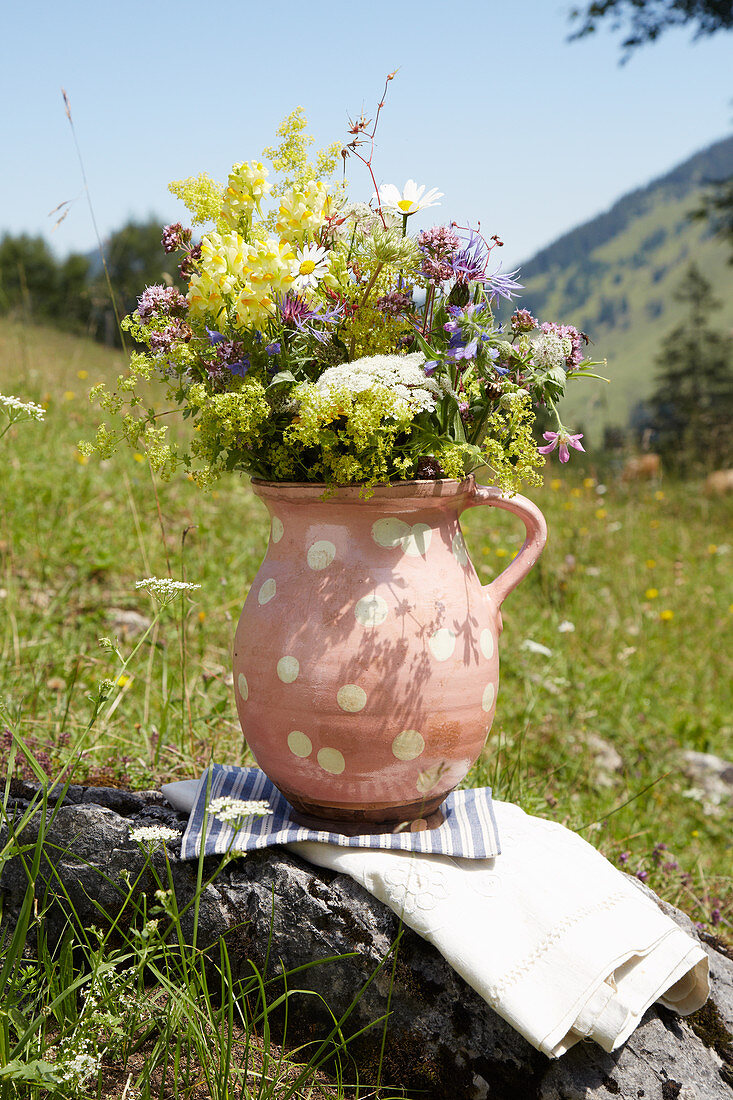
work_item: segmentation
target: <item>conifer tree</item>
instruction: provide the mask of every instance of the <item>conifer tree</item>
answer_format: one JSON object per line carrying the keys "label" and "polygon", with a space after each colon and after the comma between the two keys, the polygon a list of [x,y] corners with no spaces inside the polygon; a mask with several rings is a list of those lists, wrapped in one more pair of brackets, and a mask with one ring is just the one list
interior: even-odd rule
{"label": "conifer tree", "polygon": [[660,369],[656,377],[656,389],[650,401],[651,421],[655,435],[654,446],[662,456],[665,466],[683,473],[732,465],[733,454],[733,336],[712,326],[709,318],[721,305],[714,296],[711,285],[692,262],[675,297],[685,310],[680,323],[664,340],[656,362]]}

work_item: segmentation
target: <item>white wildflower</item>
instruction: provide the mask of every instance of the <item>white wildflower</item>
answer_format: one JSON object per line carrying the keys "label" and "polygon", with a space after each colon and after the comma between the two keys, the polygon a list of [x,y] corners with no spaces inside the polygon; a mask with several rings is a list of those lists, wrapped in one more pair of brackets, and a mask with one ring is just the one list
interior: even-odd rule
{"label": "white wildflower", "polygon": [[569,633],[575,631],[575,624],[568,620],[563,620],[558,626],[558,633]]}
{"label": "white wildflower", "polygon": [[145,589],[157,600],[162,603],[168,603],[177,596],[186,592],[191,592],[201,588],[200,584],[173,580],[169,578],[159,578],[151,577],[136,582],[135,586],[138,590]]}
{"label": "white wildflower", "polygon": [[608,491],[606,484],[598,483],[595,488],[595,492],[599,495],[604,495]]}
{"label": "white wildflower", "polygon": [[374,196],[382,206],[394,210],[403,216],[410,215],[416,212],[440,204],[436,201],[444,196],[435,187],[426,192],[426,185],[418,185],[414,180],[408,179],[401,192],[395,184],[386,184],[379,187],[378,191]]}
{"label": "white wildflower", "polygon": [[269,815],[274,812],[267,800],[242,800],[227,796],[212,799],[208,805],[209,812],[220,820],[226,823],[235,822],[241,818],[250,817],[260,817]]}
{"label": "white wildflower", "polygon": [[353,393],[361,393],[380,385],[404,402],[412,413],[434,410],[437,397],[441,396],[441,388],[435,380],[425,375],[423,368],[425,357],[421,351],[405,355],[378,355],[363,358],[326,369],[315,384],[323,392],[341,389],[346,389]]}
{"label": "white wildflower", "polygon": [[63,1066],[61,1077],[64,1082],[77,1084],[81,1085],[98,1071],[101,1066],[101,1056],[94,1057],[85,1053],[79,1053],[72,1059]]}
{"label": "white wildflower", "polygon": [[9,414],[12,421],[25,417],[39,421],[44,421],[45,411],[40,405],[31,402],[24,402],[16,396],[0,394],[0,407],[9,410]]}
{"label": "white wildflower", "polygon": [[525,651],[535,654],[542,655],[548,657],[552,656],[552,650],[545,646],[530,639],[525,639],[522,643],[520,648]]}
{"label": "white wildflower", "polygon": [[532,341],[532,358],[533,364],[543,370],[550,371],[558,368],[565,370],[567,357],[571,349],[567,348],[568,341],[551,332],[538,335]]}
{"label": "white wildflower", "polygon": [[129,839],[140,843],[150,843],[163,842],[180,838],[181,832],[168,827],[155,825],[153,826],[141,826],[131,830],[129,835]]}

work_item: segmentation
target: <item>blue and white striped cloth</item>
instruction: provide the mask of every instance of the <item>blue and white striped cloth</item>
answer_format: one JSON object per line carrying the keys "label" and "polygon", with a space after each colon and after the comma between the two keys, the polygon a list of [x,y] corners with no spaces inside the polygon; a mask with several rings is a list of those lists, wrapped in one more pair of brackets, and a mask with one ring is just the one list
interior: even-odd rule
{"label": "blue and white striped cloth", "polygon": [[[489,787],[451,792],[441,807],[444,817],[443,825],[431,830],[353,836],[301,826],[292,819],[292,807],[262,771],[215,764],[201,777],[194,806],[182,841],[181,859],[194,859],[200,855],[204,822],[206,817],[205,855],[221,855],[234,851],[246,851],[299,841],[318,841],[345,847],[397,849],[475,859],[486,859],[500,854],[499,836]],[[247,819],[239,830],[205,812],[208,802],[222,796],[244,801],[267,800],[274,812],[265,816]]]}

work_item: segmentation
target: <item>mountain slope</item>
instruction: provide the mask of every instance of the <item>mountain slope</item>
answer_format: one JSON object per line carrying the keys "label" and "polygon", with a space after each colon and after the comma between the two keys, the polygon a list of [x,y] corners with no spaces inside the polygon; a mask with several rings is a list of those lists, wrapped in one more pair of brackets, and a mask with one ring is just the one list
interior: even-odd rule
{"label": "mountain slope", "polygon": [[542,319],[555,319],[576,325],[591,336],[593,357],[608,360],[606,374],[612,381],[611,387],[579,381],[572,386],[562,409],[566,422],[587,432],[597,447],[604,424],[625,424],[633,407],[653,390],[657,356],[662,340],[678,322],[674,294],[683,281],[688,265],[694,261],[713,284],[722,307],[715,319],[720,328],[733,327],[733,265],[728,263],[729,249],[713,236],[707,222],[690,220],[690,212],[697,208],[709,182],[733,175],[733,137],[710,146],[660,178],[620,199],[610,210],[558,239],[522,266],[522,278],[525,288],[521,304]]}

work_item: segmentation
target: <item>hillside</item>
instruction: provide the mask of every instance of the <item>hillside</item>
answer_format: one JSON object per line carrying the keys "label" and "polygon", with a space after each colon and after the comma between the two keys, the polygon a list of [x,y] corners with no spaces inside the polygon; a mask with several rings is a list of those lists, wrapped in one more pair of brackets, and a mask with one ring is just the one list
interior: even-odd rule
{"label": "hillside", "polygon": [[730,250],[712,235],[707,222],[690,220],[690,212],[699,206],[708,182],[733,175],[733,137],[710,146],[660,178],[622,197],[611,209],[558,239],[522,265],[523,305],[542,319],[557,319],[575,324],[591,336],[593,357],[608,360],[607,376],[614,383],[608,387],[579,382],[572,389],[562,409],[567,422],[586,431],[596,447],[605,424],[625,424],[634,405],[650,393],[656,369],[654,358],[664,337],[677,323],[674,294],[693,260],[715,287],[723,307],[717,316],[720,327],[733,327],[733,266],[728,262]]}

